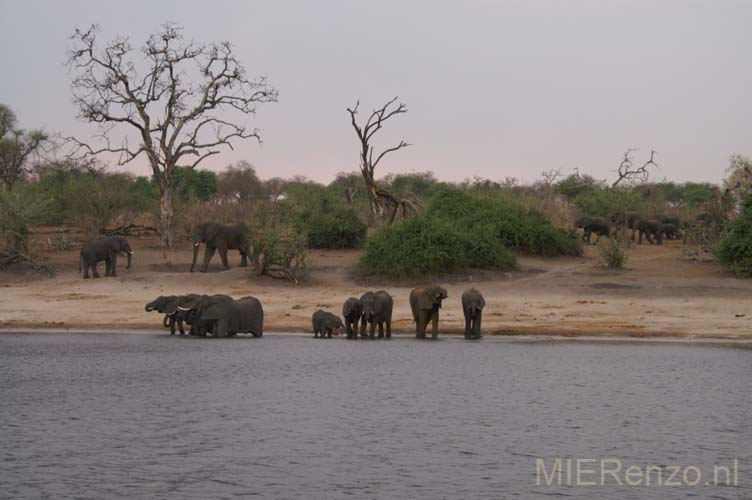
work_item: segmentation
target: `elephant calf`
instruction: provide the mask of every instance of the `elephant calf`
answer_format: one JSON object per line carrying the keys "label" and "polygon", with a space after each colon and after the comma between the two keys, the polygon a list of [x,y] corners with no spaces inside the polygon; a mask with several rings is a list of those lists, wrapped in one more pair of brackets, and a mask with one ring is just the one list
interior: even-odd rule
{"label": "elephant calf", "polygon": [[332,338],[334,332],[340,333],[344,325],[339,317],[330,312],[319,310],[312,315],[312,322],[314,338],[321,336],[321,338]]}
{"label": "elephant calf", "polygon": [[105,276],[110,276],[115,277],[117,268],[117,254],[125,254],[127,257],[127,269],[131,268],[131,257],[133,253],[127,240],[120,236],[112,236],[101,239],[90,241],[86,243],[80,252],[79,267],[79,272],[83,271],[83,279],[89,279],[89,270],[90,268],[94,279],[100,277],[97,271],[97,263],[101,261],[105,261]]}
{"label": "elephant calf", "polygon": [[464,292],[461,298],[463,312],[465,319],[465,326],[464,335],[466,339],[477,339],[481,337],[481,325],[482,311],[485,306],[485,301],[483,296],[477,289],[473,288]]}
{"label": "elephant calf", "polygon": [[447,291],[443,288],[439,286],[417,287],[410,293],[410,304],[414,320],[416,324],[416,338],[425,338],[428,323],[432,322],[432,338],[436,339],[438,335],[439,308],[441,308],[442,300],[448,297]]}
{"label": "elephant calf", "polygon": [[363,311],[363,304],[358,298],[351,297],[346,300],[343,306],[343,316],[345,320],[345,325],[347,338],[357,338],[358,334],[358,324],[360,321]]}
{"label": "elephant calf", "polygon": [[[366,336],[366,324],[370,322],[369,338],[373,339],[375,336],[375,328],[378,324],[379,338],[383,338],[386,335],[386,339],[391,337],[391,325],[393,306],[393,298],[385,291],[381,290],[376,292],[366,292],[360,299],[363,305],[363,309],[361,327],[361,336]],[[383,328],[386,327],[386,334]]]}

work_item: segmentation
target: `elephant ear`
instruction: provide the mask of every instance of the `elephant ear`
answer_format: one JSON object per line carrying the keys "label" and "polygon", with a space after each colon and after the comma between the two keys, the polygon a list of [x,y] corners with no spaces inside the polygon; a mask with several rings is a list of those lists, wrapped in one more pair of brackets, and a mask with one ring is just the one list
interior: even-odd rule
{"label": "elephant ear", "polygon": [[433,309],[434,304],[433,297],[431,291],[423,291],[419,296],[417,302],[418,308],[425,310]]}
{"label": "elephant ear", "polygon": [[208,224],[204,231],[204,238],[206,242],[214,241],[219,235],[222,231],[223,227],[218,224]]}

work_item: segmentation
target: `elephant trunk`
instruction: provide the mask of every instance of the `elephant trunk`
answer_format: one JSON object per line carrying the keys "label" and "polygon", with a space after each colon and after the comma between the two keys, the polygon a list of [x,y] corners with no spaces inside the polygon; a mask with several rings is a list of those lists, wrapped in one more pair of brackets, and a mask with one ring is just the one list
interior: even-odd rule
{"label": "elephant trunk", "polygon": [[200,242],[195,242],[193,246],[193,251],[192,264],[190,270],[192,272],[194,271],[198,254]]}

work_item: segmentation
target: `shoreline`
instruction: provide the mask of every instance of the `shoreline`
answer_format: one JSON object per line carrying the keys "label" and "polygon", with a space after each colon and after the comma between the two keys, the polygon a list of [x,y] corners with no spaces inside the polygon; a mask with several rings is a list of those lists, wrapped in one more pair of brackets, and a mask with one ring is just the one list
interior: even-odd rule
{"label": "shoreline", "polygon": [[[573,343],[619,345],[642,344],[748,348],[752,350],[752,338],[743,337],[678,335],[670,336],[598,335],[564,335],[552,333],[530,334],[526,333],[510,334],[488,333],[483,335],[483,340],[529,343]],[[62,334],[77,335],[128,335],[171,336],[167,330],[130,328],[116,330],[92,327],[86,328],[0,328],[0,337],[4,335],[58,335]],[[265,336],[312,338],[312,333],[301,331],[279,330],[264,331]],[[441,332],[438,339],[464,340],[461,333]],[[414,340],[414,334],[405,332],[393,332],[393,340]],[[344,336],[340,335],[333,339],[346,340]],[[175,335],[175,337],[191,338],[186,334],[185,336]],[[251,338],[249,335],[238,338]],[[369,339],[357,339],[365,341]]]}

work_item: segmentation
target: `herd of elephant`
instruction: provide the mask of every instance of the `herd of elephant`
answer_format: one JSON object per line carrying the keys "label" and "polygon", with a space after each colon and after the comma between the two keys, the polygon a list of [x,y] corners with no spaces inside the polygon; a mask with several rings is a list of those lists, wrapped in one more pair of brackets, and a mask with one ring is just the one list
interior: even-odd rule
{"label": "herd of elephant", "polygon": [[[237,300],[225,295],[201,295],[191,294],[182,296],[161,296],[145,305],[146,312],[156,311],[163,314],[163,326],[170,329],[170,335],[185,335],[184,324],[190,325],[189,335],[224,337],[240,334],[250,334],[256,337],[263,337],[264,310],[258,299],[249,296]],[[359,336],[375,339],[378,326],[378,338],[390,338],[393,306],[393,298],[384,290],[364,293],[360,299],[352,297],[345,300],[342,311],[342,318],[328,311],[320,310],[313,313],[312,320],[313,335],[317,338],[329,338],[344,331],[348,339],[355,339]],[[409,298],[417,338],[426,338],[427,326],[431,323],[431,335],[434,340],[438,335],[439,312],[443,300],[448,297],[447,291],[438,285],[414,288]],[[483,295],[473,287],[463,293],[461,300],[465,321],[464,337],[468,339],[479,339],[481,335],[481,320],[485,302]]]}
{"label": "herd of elephant", "polygon": [[[193,245],[193,257],[190,272],[195,270],[198,253],[201,243],[205,244],[204,262],[199,270],[205,273],[213,256],[218,250],[224,269],[229,269],[227,257],[228,250],[238,250],[241,257],[240,267],[247,267],[250,253],[250,231],[247,225],[241,222],[226,224],[221,224],[210,222],[197,225],[192,231],[191,238]],[[105,276],[116,276],[118,254],[127,256],[127,268],[131,268],[131,257],[133,253],[127,240],[121,236],[110,236],[104,238],[87,242],[80,252],[79,265],[79,272],[83,271],[83,279],[89,279],[89,270],[91,269],[93,278],[99,278],[96,265],[100,262],[105,261]]]}
{"label": "herd of elephant", "polygon": [[590,245],[592,235],[609,237],[617,231],[624,229],[631,229],[631,238],[634,242],[637,236],[638,244],[642,244],[643,237],[651,244],[661,245],[664,239],[680,239],[682,235],[681,231],[692,225],[704,225],[713,221],[712,215],[708,213],[698,214],[692,222],[683,222],[678,217],[668,216],[661,214],[656,215],[654,219],[648,219],[635,212],[614,212],[609,217],[583,216],[575,220],[575,227],[583,229],[582,239]]}

